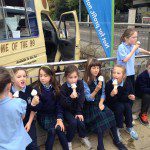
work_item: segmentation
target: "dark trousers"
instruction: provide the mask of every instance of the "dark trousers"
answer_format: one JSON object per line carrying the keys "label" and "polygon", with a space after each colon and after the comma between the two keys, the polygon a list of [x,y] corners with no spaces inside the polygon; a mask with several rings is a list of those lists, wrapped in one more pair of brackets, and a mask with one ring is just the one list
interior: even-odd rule
{"label": "dark trousers", "polygon": [[[118,135],[117,134],[117,130],[116,126],[112,127],[111,126],[110,131],[111,135],[113,139],[113,142],[116,143],[120,142],[119,139]],[[103,133],[102,132],[98,132],[98,143],[97,150],[104,150],[103,137]]]}
{"label": "dark trousers", "polygon": [[86,130],[84,122],[79,120],[80,119],[75,119],[75,117],[71,112],[65,111],[64,114],[65,119],[68,125],[67,128],[67,136],[68,142],[71,142],[73,139],[76,132],[77,131],[79,135],[79,137],[83,138],[86,137]]}
{"label": "dark trousers", "polygon": [[32,141],[26,148],[26,150],[39,150],[38,146],[37,145],[37,139],[36,130],[35,121],[33,121],[31,125],[31,127],[28,133],[29,133],[30,137],[31,137]]}
{"label": "dark trousers", "polygon": [[62,130],[61,132],[61,129],[59,125],[56,129],[51,129],[48,133],[46,142],[45,146],[45,150],[52,150],[55,138],[56,133],[57,134],[60,142],[62,146],[63,150],[69,150],[68,146],[68,142],[65,134]]}
{"label": "dark trousers", "polygon": [[132,89],[135,94],[135,75],[130,75],[132,76],[127,76],[127,77],[126,81],[127,79],[131,84],[133,89]]}
{"label": "dark trousers", "polygon": [[150,94],[143,94],[142,99],[141,111],[142,115],[143,113],[147,113],[150,106]]}
{"label": "dark trousers", "polygon": [[132,115],[132,104],[128,103],[118,102],[114,104],[113,103],[113,107],[112,105],[111,108],[114,113],[118,129],[119,128],[123,128],[124,116],[125,118],[125,123],[127,128],[133,127],[132,126],[132,120],[133,122]]}

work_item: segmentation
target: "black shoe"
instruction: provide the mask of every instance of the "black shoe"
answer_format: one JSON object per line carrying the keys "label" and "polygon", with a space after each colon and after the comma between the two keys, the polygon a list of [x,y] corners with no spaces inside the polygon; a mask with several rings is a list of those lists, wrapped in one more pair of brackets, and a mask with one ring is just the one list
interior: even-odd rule
{"label": "black shoe", "polygon": [[119,150],[128,150],[122,142],[117,142],[119,143],[114,142],[114,144],[118,149]]}

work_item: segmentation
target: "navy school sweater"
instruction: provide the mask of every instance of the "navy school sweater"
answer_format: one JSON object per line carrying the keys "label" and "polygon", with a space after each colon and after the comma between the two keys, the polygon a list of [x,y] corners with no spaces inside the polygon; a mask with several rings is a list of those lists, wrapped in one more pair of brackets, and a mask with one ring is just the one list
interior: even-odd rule
{"label": "navy school sweater", "polygon": [[82,80],[78,80],[76,86],[77,84],[76,92],[77,90],[78,97],[76,99],[72,99],[70,96],[73,91],[71,87],[68,87],[67,82],[65,82],[62,86],[60,91],[61,101],[60,100],[62,107],[63,105],[64,110],[66,110],[76,115],[78,115],[82,114],[83,104],[85,100],[84,89],[83,82]]}
{"label": "navy school sweater", "polygon": [[[52,86],[48,91],[42,84],[41,88],[41,92],[37,92],[39,93],[40,102],[35,108],[37,111],[37,115],[40,114],[45,115],[43,114],[48,115],[54,116],[58,119],[61,118],[59,119],[63,119],[63,109],[60,104],[60,96],[56,96],[56,94],[54,89]],[[37,91],[39,91],[38,89]]]}
{"label": "navy school sweater", "polygon": [[112,80],[109,80],[106,84],[105,89],[106,99],[105,103],[106,101],[107,106],[108,106],[112,107],[110,106],[114,104],[117,102],[124,102],[122,103],[127,102],[132,103],[132,100],[129,99],[128,96],[129,95],[134,93],[131,83],[126,80],[123,85],[124,86],[118,86],[118,93],[114,96],[112,97],[110,94],[114,87],[112,83]]}
{"label": "navy school sweater", "polygon": [[149,94],[150,96],[150,77],[147,70],[144,71],[139,75],[137,77],[135,86],[136,96],[140,97],[144,94]]}

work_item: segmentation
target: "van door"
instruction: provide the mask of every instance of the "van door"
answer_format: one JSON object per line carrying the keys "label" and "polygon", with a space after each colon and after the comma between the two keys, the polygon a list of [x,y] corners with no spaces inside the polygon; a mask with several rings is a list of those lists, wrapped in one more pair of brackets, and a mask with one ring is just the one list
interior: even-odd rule
{"label": "van door", "polygon": [[75,60],[79,60],[80,58],[80,38],[79,25],[77,16],[76,11],[69,11],[71,12],[66,12],[61,15],[60,20],[58,27],[59,39],[59,50],[56,56],[55,61],[64,61]]}

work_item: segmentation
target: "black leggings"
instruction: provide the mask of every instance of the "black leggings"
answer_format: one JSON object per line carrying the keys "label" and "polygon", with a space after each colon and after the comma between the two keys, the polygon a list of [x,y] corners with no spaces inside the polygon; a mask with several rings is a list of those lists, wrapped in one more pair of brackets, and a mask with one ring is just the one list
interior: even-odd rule
{"label": "black leggings", "polygon": [[[116,126],[112,127],[111,126],[110,131],[111,135],[113,139],[113,142],[116,143],[120,142],[119,139],[118,135],[117,134],[117,130]],[[98,143],[97,150],[104,150],[103,137],[103,132],[98,132]]]}
{"label": "black leggings", "polygon": [[147,113],[150,105],[150,94],[143,94],[142,99],[141,111],[142,115],[143,113]]}
{"label": "black leggings", "polygon": [[68,142],[65,134],[63,131],[62,132],[60,126],[57,126],[57,128],[48,132],[47,138],[45,146],[45,150],[52,150],[53,149],[54,139],[55,141],[55,136],[57,133],[60,142],[63,149],[64,150],[69,150],[68,146]]}

